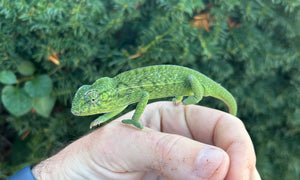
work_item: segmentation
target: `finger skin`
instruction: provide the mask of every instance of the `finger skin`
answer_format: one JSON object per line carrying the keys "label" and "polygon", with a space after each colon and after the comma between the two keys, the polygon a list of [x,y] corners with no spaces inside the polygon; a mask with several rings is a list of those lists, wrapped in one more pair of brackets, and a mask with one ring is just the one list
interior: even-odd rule
{"label": "finger skin", "polygon": [[[147,106],[141,118],[142,125],[150,127],[140,130],[132,126],[124,125],[120,121],[131,117],[134,112],[130,112],[105,126],[100,128],[72,143],[56,155],[50,158],[34,167],[33,172],[44,179],[60,179],[67,179],[71,177],[73,179],[121,179],[157,179],[159,175],[168,179],[245,179],[249,179],[251,174],[251,179],[260,179],[255,166],[255,155],[253,146],[250,138],[242,122],[238,119],[226,113],[219,111],[194,105],[184,106],[181,104],[175,106],[170,102],[157,102]],[[204,158],[204,163],[197,164],[199,157]],[[205,175],[212,174],[207,178],[203,178],[203,171]],[[214,152],[212,156],[210,152]]]}
{"label": "finger skin", "polygon": [[220,111],[216,113],[217,110],[206,108],[199,108],[196,106],[190,106],[186,108],[187,120],[191,131],[194,138],[199,141],[214,145],[221,148],[227,152],[229,156],[230,160],[230,168],[228,173],[226,179],[249,179],[251,174],[255,170],[256,158],[254,148],[250,137],[246,130],[244,125],[241,120],[229,114]]}
{"label": "finger skin", "polygon": [[[217,149],[217,148],[209,146],[203,144],[185,137],[173,134],[168,134],[159,132],[146,128],[142,131],[138,131],[134,128],[123,127],[125,125],[115,122],[109,127],[114,129],[102,129],[104,130],[96,132],[91,136],[99,137],[101,133],[101,139],[92,155],[92,159],[96,162],[103,164],[106,162],[110,162],[104,166],[114,172],[135,172],[139,171],[144,172],[154,172],[159,175],[168,179],[183,179],[187,178],[192,180],[195,179],[201,179],[199,173],[200,170],[195,166],[195,161],[201,152],[208,148]],[[210,175],[210,179],[221,179],[225,177],[228,168],[229,158],[223,150],[220,162],[214,170],[209,163],[206,164],[206,168],[212,168],[212,175]],[[207,158],[208,162],[214,163],[213,158]],[[118,130],[117,136],[112,130]],[[100,153],[103,156],[96,156]],[[127,136],[132,138],[122,138]]]}
{"label": "finger skin", "polygon": [[[230,160],[230,168],[228,173],[226,179],[249,179],[250,174],[252,174],[255,169],[256,158],[252,142],[241,120],[235,117],[223,112],[209,108],[201,107],[194,105],[185,106],[181,105],[175,106],[169,102],[156,102],[147,107],[141,119],[145,124],[153,129],[169,133],[182,135],[196,140],[202,142],[222,148],[228,153]],[[131,116],[130,113],[124,116]]]}
{"label": "finger skin", "polygon": [[255,169],[252,174],[250,178],[252,180],[261,180],[260,174],[259,173],[257,169]]}
{"label": "finger skin", "polygon": [[[225,152],[215,147],[209,146],[179,135],[163,133],[147,128],[141,131],[131,127],[126,126],[120,122],[115,121],[105,128],[101,128],[79,139],[71,144],[54,156],[37,165],[33,171],[37,179],[108,179],[131,180],[139,180],[154,172],[157,176],[153,179],[158,179],[158,175],[167,179],[177,180],[188,179],[192,180],[211,179],[224,179],[228,170],[229,162],[229,158]],[[200,155],[210,150],[222,152],[217,157],[206,155]],[[205,157],[205,163],[200,164],[196,162],[199,157],[199,153],[201,158]],[[208,178],[203,178],[203,175],[208,175]],[[206,172],[205,174],[200,172]]]}
{"label": "finger skin", "polygon": [[[153,104],[153,106],[148,106],[145,111],[145,117],[142,117],[146,124],[152,128],[155,129],[170,133],[179,134],[196,140],[201,142],[219,147],[226,151],[228,153],[230,160],[230,168],[226,179],[249,179],[250,174],[252,174],[255,169],[256,159],[254,148],[250,137],[242,121],[235,117],[227,113],[214,109],[193,105],[183,106],[181,103],[177,106],[172,106],[172,103],[168,102],[158,102]],[[160,107],[156,109],[155,107]]]}

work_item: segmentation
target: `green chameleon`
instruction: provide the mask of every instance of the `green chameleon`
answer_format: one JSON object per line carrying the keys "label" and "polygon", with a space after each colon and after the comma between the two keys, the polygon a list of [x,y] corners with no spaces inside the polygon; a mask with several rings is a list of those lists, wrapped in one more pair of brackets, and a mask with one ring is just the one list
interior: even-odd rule
{"label": "green chameleon", "polygon": [[90,128],[109,120],[121,112],[129,105],[137,102],[136,110],[133,115],[132,119],[123,120],[122,122],[126,124],[131,124],[142,130],[143,127],[139,120],[146,106],[149,99],[153,99],[174,96],[173,101],[175,104],[183,100],[183,96],[189,96],[182,101],[185,105],[198,103],[202,98],[204,96],[211,96],[222,100],[228,107],[231,114],[236,115],[237,111],[237,107],[236,102],[232,95],[224,88],[219,84],[202,74],[194,70],[185,67],[173,65],[155,65],[136,69],[121,73],[113,78],[105,77],[99,79],[91,85],[84,85],[78,89],[73,100],[71,110],[74,115],[83,116],[91,115],[95,114],[106,113],[96,119],[90,124]]}

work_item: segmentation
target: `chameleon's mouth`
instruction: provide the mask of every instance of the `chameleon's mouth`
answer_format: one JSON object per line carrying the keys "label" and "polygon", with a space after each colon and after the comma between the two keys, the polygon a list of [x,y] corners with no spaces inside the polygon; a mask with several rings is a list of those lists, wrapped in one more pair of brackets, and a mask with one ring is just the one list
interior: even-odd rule
{"label": "chameleon's mouth", "polygon": [[71,111],[71,113],[74,115],[79,115],[80,114],[78,110],[77,112],[72,106]]}
{"label": "chameleon's mouth", "polygon": [[74,115],[79,116],[83,113],[82,112],[79,108],[74,102],[71,107],[71,113]]}
{"label": "chameleon's mouth", "polygon": [[79,109],[78,106],[72,106],[71,108],[71,112],[73,115],[80,116],[86,116],[95,114],[99,114],[98,113],[94,113],[90,111],[87,111]]}

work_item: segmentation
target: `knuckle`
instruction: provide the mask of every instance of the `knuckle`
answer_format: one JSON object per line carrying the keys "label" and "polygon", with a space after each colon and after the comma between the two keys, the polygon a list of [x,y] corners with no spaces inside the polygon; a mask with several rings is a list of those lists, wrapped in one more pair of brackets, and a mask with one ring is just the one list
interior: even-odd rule
{"label": "knuckle", "polygon": [[167,134],[162,137],[161,137],[155,142],[154,149],[154,153],[156,158],[153,169],[156,171],[159,171],[156,173],[162,174],[168,165],[168,159],[171,159],[174,154],[180,146],[180,142],[182,141],[184,137],[177,135],[176,135]]}

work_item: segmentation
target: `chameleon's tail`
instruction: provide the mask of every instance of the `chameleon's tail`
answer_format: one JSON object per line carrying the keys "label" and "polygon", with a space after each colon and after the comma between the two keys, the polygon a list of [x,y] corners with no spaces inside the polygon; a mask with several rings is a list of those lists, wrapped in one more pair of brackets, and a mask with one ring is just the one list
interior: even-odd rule
{"label": "chameleon's tail", "polygon": [[229,109],[229,113],[235,116],[236,116],[237,112],[237,104],[234,98],[229,91],[228,91],[220,85],[216,83],[215,84],[215,85],[220,87],[214,88],[215,92],[211,95],[212,96],[223,101],[227,106]]}

